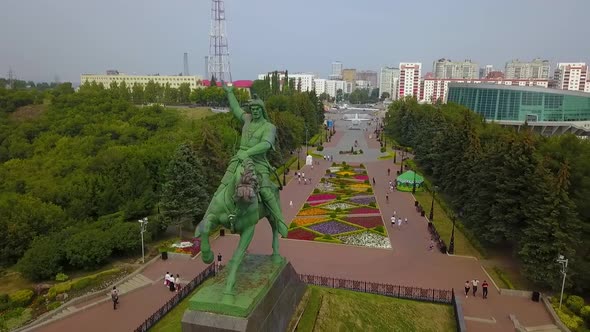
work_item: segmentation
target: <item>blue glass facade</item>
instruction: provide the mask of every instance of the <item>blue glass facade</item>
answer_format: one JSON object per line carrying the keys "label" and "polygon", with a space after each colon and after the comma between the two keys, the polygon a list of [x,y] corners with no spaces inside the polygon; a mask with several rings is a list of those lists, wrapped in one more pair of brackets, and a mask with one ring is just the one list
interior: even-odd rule
{"label": "blue glass facade", "polygon": [[484,116],[487,120],[534,121],[590,121],[590,93],[533,87],[526,87],[455,83],[449,85],[447,102],[453,102],[464,106]]}

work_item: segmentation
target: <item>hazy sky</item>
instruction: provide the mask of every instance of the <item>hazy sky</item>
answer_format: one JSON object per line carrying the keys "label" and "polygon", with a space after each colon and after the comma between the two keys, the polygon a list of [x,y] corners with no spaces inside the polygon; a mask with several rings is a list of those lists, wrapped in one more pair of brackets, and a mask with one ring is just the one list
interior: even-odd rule
{"label": "hazy sky", "polygon": [[[425,71],[431,71],[433,60],[444,57],[455,60],[472,59],[481,65],[490,64],[503,68],[506,61],[515,58],[523,60],[541,57],[553,62],[590,61],[590,0],[411,0],[225,0],[233,79],[254,79],[257,74],[276,69],[287,69],[291,72],[315,72],[324,77],[328,75],[331,61],[340,60],[348,68],[379,70],[384,65],[397,65],[401,62],[423,62]],[[10,66],[20,79],[53,81],[57,75],[61,81],[79,82],[80,73],[103,73],[109,68],[132,74],[177,74],[183,70],[183,53],[188,51],[190,73],[202,75],[204,71],[204,56],[208,54],[211,0],[59,0],[0,0],[0,77],[6,77]]]}

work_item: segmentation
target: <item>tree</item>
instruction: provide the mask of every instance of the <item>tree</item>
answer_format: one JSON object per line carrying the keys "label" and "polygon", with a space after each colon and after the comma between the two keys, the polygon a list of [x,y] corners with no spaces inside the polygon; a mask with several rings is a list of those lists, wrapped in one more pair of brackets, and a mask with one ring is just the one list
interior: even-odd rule
{"label": "tree", "polygon": [[178,102],[182,104],[188,103],[191,91],[189,83],[181,83],[178,89]]}
{"label": "tree", "polygon": [[328,94],[324,92],[321,95],[320,93],[319,99],[322,101],[329,101],[330,99],[330,98],[329,94]]}
{"label": "tree", "polygon": [[217,87],[217,82],[214,75],[212,75],[210,82],[209,87]]}
{"label": "tree", "polygon": [[336,102],[338,103],[343,101],[344,100],[343,91],[342,89],[337,89],[336,94]]}
{"label": "tree", "polygon": [[18,263],[17,268],[28,280],[39,281],[53,278],[58,273],[62,271],[63,257],[64,255],[62,247],[63,244],[57,236],[47,237],[43,236],[35,239]]}
{"label": "tree", "polygon": [[389,99],[391,97],[389,92],[383,92],[381,95],[380,100],[383,101],[386,99]]}
{"label": "tree", "polygon": [[207,181],[204,176],[202,163],[190,146],[186,143],[179,146],[168,166],[165,173],[165,182],[162,189],[162,195],[160,204],[164,218],[170,223],[178,226],[180,235],[182,238],[182,225],[189,221],[196,224],[204,214],[208,205],[210,199],[206,189]]}
{"label": "tree", "polygon": [[70,266],[80,269],[90,269],[98,267],[105,263],[112,251],[112,245],[110,240],[104,231],[97,229],[86,229],[88,230],[81,231],[73,235],[67,239],[64,247],[65,256]]}

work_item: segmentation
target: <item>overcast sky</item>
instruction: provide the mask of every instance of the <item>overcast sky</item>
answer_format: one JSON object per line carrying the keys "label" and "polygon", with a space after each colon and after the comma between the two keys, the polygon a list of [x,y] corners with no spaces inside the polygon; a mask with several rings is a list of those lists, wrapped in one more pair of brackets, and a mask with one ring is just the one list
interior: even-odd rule
{"label": "overcast sky", "polygon": [[[233,79],[255,79],[257,74],[276,69],[287,69],[291,72],[314,72],[324,77],[329,74],[331,61],[341,60],[346,68],[379,70],[384,65],[398,66],[399,62],[423,62],[425,71],[431,71],[433,60],[444,57],[456,60],[471,59],[481,65],[490,64],[503,68],[506,61],[516,58],[524,60],[540,57],[555,62],[590,61],[590,0],[411,0],[225,0]],[[57,75],[61,81],[79,82],[81,73],[104,73],[108,68],[131,74],[177,74],[183,71],[183,52],[189,52],[190,74],[204,75],[204,57],[209,51],[210,0],[57,0],[0,0],[0,77],[6,77],[10,66],[20,80],[53,81]]]}

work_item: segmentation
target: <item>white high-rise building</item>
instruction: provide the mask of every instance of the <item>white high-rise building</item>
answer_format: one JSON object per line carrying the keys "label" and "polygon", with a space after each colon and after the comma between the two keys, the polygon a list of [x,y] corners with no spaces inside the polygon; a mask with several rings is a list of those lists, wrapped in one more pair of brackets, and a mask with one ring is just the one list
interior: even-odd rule
{"label": "white high-rise building", "polygon": [[398,86],[397,93],[398,98],[409,96],[413,96],[420,100],[420,85],[421,71],[422,63],[405,63],[401,62],[399,66],[400,74],[399,82]]}
{"label": "white high-rise building", "polygon": [[389,99],[393,100],[397,100],[397,89],[399,82],[400,72],[399,68],[389,67],[381,67],[380,78],[379,94],[380,98],[386,91],[389,95]]}
{"label": "white high-rise building", "polygon": [[505,79],[540,79],[544,80],[549,79],[550,65],[548,60],[541,60],[539,57],[530,62],[522,62],[518,60],[514,60],[506,63],[505,70]]}
{"label": "white high-rise building", "polygon": [[590,78],[588,74],[590,68],[584,63],[558,63],[555,72],[554,78],[557,84],[558,89],[577,91],[590,92]]}
{"label": "white high-rise building", "polygon": [[337,90],[342,89],[343,93],[347,93],[347,83],[346,81],[338,80],[326,80],[326,93],[331,96],[329,97],[335,98],[337,93]]}
{"label": "white high-rise building", "polygon": [[433,70],[435,78],[440,79],[479,79],[479,68],[478,64],[471,61],[472,60],[467,60],[460,62],[451,61],[450,59],[443,59],[436,60],[433,64]]}
{"label": "white high-rise building", "polygon": [[321,79],[318,78],[314,79],[314,86],[316,93],[318,96],[326,92],[326,79]]}
{"label": "white high-rise building", "polygon": [[342,80],[342,77],[343,65],[341,62],[337,61],[333,62],[332,61],[331,69],[332,69],[330,77],[331,80]]}

